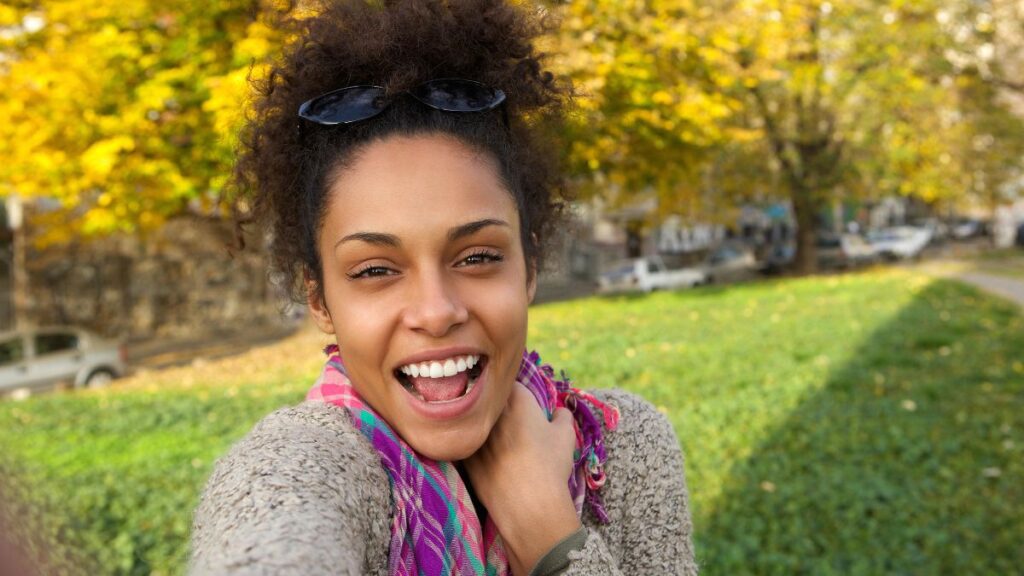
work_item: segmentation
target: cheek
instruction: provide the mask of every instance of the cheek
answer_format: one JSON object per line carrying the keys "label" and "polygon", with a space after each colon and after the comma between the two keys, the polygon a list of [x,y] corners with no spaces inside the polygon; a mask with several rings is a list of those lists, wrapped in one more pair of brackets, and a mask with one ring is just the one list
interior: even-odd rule
{"label": "cheek", "polygon": [[482,323],[498,349],[501,371],[498,375],[506,386],[500,390],[505,400],[512,389],[515,378],[518,373],[526,343],[528,316],[527,312],[528,300],[524,284],[506,284],[503,288],[490,292],[484,304]]}
{"label": "cheek", "polygon": [[[392,315],[382,303],[367,304],[342,287],[333,284],[328,280],[326,297],[337,342],[341,350],[346,367],[350,372],[356,386],[365,386],[379,381],[382,362],[388,349],[388,337],[393,323],[389,320]],[[373,397],[377,395],[377,390],[359,390],[364,396]]]}
{"label": "cheek", "polygon": [[[372,294],[358,288],[357,283],[346,278],[344,272],[334,267],[334,263],[325,264],[324,293],[329,312],[339,340],[345,339],[350,349],[357,348],[372,350],[380,345],[379,339],[389,328],[395,314],[392,299],[382,298],[380,294]],[[340,342],[343,352],[346,347]]]}

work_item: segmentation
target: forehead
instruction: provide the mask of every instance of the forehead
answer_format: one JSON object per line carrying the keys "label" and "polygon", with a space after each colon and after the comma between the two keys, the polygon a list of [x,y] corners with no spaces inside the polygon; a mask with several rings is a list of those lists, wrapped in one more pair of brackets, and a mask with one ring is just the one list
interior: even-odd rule
{"label": "forehead", "polygon": [[500,177],[497,162],[488,154],[474,149],[454,138],[442,135],[423,135],[419,136],[394,136],[369,144],[343,169],[336,174],[328,190],[329,198],[325,223],[325,233],[344,234],[359,231],[421,232],[434,227],[443,227],[445,231],[451,226],[482,218],[500,218],[508,221],[517,231],[518,218],[515,202]]}

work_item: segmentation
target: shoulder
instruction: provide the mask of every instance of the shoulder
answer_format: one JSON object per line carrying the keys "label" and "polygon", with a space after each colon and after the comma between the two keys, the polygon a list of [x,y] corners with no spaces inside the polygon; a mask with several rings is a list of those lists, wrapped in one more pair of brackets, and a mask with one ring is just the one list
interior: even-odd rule
{"label": "shoulder", "polygon": [[338,407],[324,402],[307,401],[298,405],[277,410],[262,419],[218,461],[210,481],[211,486],[220,477],[236,476],[247,471],[259,474],[272,469],[276,475],[300,474],[304,477],[331,476],[335,481],[356,482],[378,480],[385,474],[366,439],[353,426],[346,412]]}
{"label": "shoulder", "polygon": [[279,439],[285,438],[294,443],[317,443],[326,438],[331,439],[332,447],[337,448],[343,447],[354,448],[361,444],[362,435],[356,430],[344,409],[324,401],[305,401],[297,405],[279,409],[261,419],[241,442],[246,443],[272,443]]}
{"label": "shoulder", "polygon": [[619,409],[619,422],[614,430],[605,430],[604,439],[607,455],[605,467],[606,481],[600,492],[611,523],[603,526],[591,517],[589,524],[601,537],[624,573],[647,574],[696,574],[688,496],[684,471],[684,459],[679,440],[669,419],[648,402],[637,395],[616,389],[590,391],[599,400]]}
{"label": "shoulder", "polygon": [[677,481],[684,486],[679,496],[685,498],[684,458],[679,439],[672,424],[667,417],[646,400],[635,394],[617,389],[591,390],[595,398],[619,410],[619,424],[613,429],[604,428],[604,441],[607,453],[606,470],[608,480],[604,491],[614,499],[620,497],[631,500],[639,496],[635,491],[641,487],[649,487],[664,481]]}
{"label": "shoulder", "polygon": [[621,454],[613,454],[613,448],[623,450],[630,455],[641,458],[648,453],[661,454],[666,450],[679,452],[679,441],[672,425],[667,417],[646,400],[635,394],[618,389],[599,389],[589,391],[597,399],[619,410],[619,425],[613,430],[605,430],[605,441],[608,446],[609,458],[625,456]]}
{"label": "shoulder", "polygon": [[[217,462],[194,513],[192,541],[192,573],[259,573],[259,566],[287,566],[286,559],[302,560],[289,565],[311,568],[306,574],[319,573],[315,568],[348,567],[351,573],[359,573],[368,561],[367,551],[386,547],[390,501],[387,476],[369,444],[353,425],[343,409],[323,402],[308,402],[276,411],[261,420]],[[323,534],[351,535],[347,546],[323,547],[319,542]]]}

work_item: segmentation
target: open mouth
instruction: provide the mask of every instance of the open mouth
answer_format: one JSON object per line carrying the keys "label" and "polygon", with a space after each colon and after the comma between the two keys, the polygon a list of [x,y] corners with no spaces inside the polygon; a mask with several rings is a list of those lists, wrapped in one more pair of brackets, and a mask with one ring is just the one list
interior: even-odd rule
{"label": "open mouth", "polygon": [[395,369],[394,374],[396,378],[409,393],[422,402],[430,404],[453,402],[463,398],[472,390],[487,364],[489,357],[481,355],[455,356],[442,361],[432,361],[406,365]]}

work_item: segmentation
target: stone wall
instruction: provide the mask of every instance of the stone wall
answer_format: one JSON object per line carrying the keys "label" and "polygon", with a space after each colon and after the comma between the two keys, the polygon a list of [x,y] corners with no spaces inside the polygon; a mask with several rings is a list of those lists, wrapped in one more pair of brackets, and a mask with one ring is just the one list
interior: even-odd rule
{"label": "stone wall", "polygon": [[27,265],[31,289],[29,317],[37,325],[73,325],[86,327],[105,335],[133,338],[194,336],[236,332],[255,326],[267,326],[281,323],[284,299],[268,280],[264,246],[258,237],[246,237],[246,250],[231,255],[228,248],[234,233],[230,223],[190,215],[173,220],[146,238],[128,237],[105,238],[47,250],[30,252]]}

